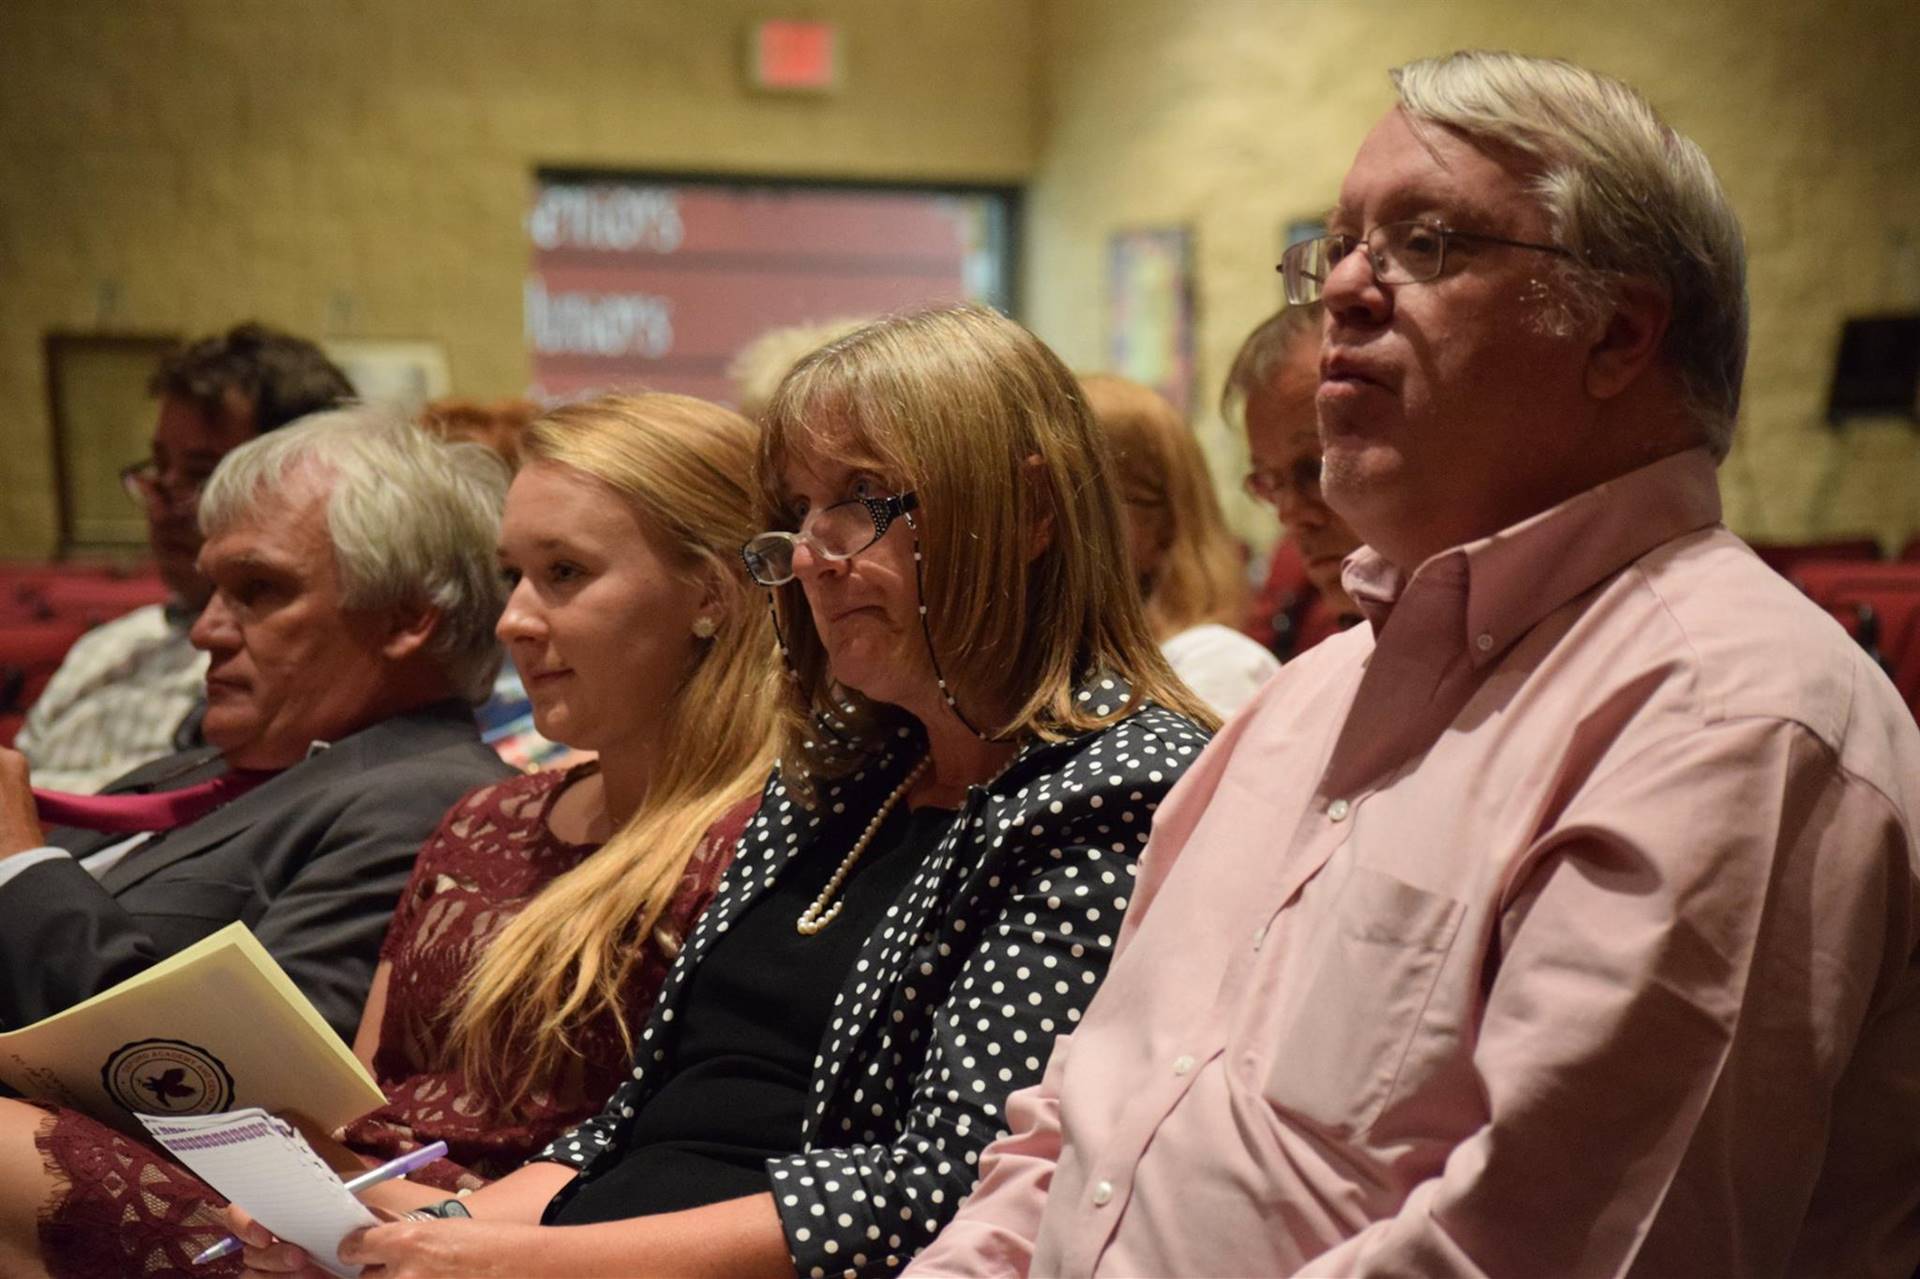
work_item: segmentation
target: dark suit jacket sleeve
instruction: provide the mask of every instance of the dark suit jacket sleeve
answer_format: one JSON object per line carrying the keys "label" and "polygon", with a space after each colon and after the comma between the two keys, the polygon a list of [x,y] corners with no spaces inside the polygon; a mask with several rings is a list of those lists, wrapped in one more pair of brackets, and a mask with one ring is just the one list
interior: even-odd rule
{"label": "dark suit jacket sleeve", "polygon": [[144,929],[73,858],[58,858],[30,867],[5,886],[4,923],[0,923],[0,1019],[8,1030],[27,1025],[141,972],[159,957]]}
{"label": "dark suit jacket sleeve", "polygon": [[[350,1041],[356,1028],[384,933],[423,837],[421,823],[395,813],[393,787],[365,790],[321,828],[302,833],[316,851],[247,924],[330,1025]],[[54,859],[27,869],[8,887],[9,919],[0,951],[5,966],[6,1018],[18,1027],[48,1016],[135,975],[179,948],[156,940],[154,920],[135,918],[74,859]]]}
{"label": "dark suit jacket sleeve", "polygon": [[237,835],[187,883],[157,877],[116,898],[75,862],[53,860],[29,868],[0,891],[0,1019],[15,1027],[39,1020],[124,980],[232,919],[245,922],[332,1027],[350,1041],[358,1022],[386,928],[417,851],[444,812],[468,790],[512,772],[476,741],[391,762],[363,754],[343,755],[329,781],[316,791],[290,797],[256,827]]}
{"label": "dark suit jacket sleeve", "polygon": [[263,915],[248,921],[253,932],[325,1019],[349,1043],[355,1034],[387,926],[426,833],[418,820],[398,820],[389,789],[366,793],[339,813],[318,843],[319,850],[266,905]]}

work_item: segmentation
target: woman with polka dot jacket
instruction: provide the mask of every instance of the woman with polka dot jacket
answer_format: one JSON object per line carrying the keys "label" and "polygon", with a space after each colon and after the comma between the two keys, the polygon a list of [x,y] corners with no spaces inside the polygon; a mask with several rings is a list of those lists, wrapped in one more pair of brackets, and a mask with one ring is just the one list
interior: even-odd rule
{"label": "woman with polka dot jacket", "polygon": [[[1003,1131],[1007,1095],[1038,1082],[1055,1036],[1071,1029],[1107,967],[1154,808],[1203,747],[1214,717],[1169,671],[1148,630],[1129,567],[1110,457],[1065,366],[1025,329],[987,310],[966,305],[882,320],[815,351],[789,373],[768,410],[758,478],[765,532],[743,548],[747,571],[765,587],[793,674],[779,765],[710,908],[690,936],[637,1043],[635,1070],[602,1112],[500,1182],[428,1212],[467,1220],[395,1220],[348,1237],[340,1256],[382,1279],[448,1275],[891,1275],[930,1240],[974,1185],[979,1152]],[[303,1272],[307,1258],[242,1220],[249,1265],[264,1273]]]}

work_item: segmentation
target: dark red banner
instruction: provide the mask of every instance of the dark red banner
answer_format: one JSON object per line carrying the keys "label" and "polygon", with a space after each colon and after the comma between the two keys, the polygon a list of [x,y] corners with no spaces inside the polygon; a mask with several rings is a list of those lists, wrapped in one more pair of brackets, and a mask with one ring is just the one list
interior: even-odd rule
{"label": "dark red banner", "polygon": [[725,370],[739,349],[772,328],[853,318],[967,298],[1005,307],[1008,295],[1010,200],[1001,193],[941,193],[887,189],[602,180],[581,182],[541,179],[527,221],[533,263],[523,291],[526,338],[533,356],[534,395],[562,399],[599,389],[641,386],[733,401]]}

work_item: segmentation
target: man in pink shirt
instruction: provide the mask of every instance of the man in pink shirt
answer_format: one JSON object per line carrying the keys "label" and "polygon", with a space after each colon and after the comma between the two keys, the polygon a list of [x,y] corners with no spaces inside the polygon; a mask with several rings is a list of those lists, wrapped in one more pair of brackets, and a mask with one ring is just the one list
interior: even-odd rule
{"label": "man in pink shirt", "polygon": [[1216,740],[1160,809],[1110,977],[1035,1089],[1015,1095],[974,1197],[910,1271],[919,1275],[1911,1275],[1920,1256],[1920,885],[1915,879],[1920,735],[1886,679],[1838,629],[1721,526],[1715,470],[1732,432],[1745,353],[1744,255],[1738,227],[1704,157],[1626,86],[1560,62],[1464,53],[1395,71],[1399,101],[1360,146],[1324,239],[1288,250],[1289,300],[1325,303],[1320,406],[1327,497],[1369,544],[1347,562],[1346,583],[1368,620],[1288,666]]}

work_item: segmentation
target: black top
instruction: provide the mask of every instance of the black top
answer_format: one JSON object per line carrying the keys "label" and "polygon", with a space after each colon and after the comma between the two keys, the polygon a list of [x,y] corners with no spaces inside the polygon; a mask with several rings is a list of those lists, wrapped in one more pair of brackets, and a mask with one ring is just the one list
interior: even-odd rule
{"label": "black top", "polygon": [[845,904],[827,927],[809,938],[794,926],[842,861],[852,841],[824,841],[797,858],[712,948],[687,985],[674,1071],[635,1117],[630,1143],[618,1163],[565,1204],[554,1220],[568,1225],[673,1211],[768,1191],[767,1158],[797,1152],[803,1143],[805,1095],[837,997],[865,942],[941,840],[956,815],[952,809],[897,807],[890,812],[837,897]]}

